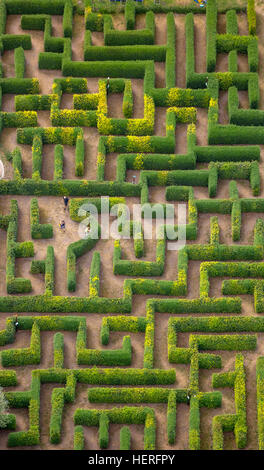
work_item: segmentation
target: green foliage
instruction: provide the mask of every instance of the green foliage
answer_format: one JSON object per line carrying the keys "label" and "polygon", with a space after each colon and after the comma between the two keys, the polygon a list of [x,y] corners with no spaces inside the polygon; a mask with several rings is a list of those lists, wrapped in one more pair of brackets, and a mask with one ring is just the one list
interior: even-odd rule
{"label": "green foliage", "polygon": [[39,364],[41,356],[40,333],[39,328],[36,322],[32,327],[31,340],[29,348],[19,349],[10,349],[2,351],[1,358],[3,367],[12,366],[16,366],[34,364]]}
{"label": "green foliage", "polygon": [[251,35],[255,35],[256,33],[256,19],[255,4],[255,0],[248,0],[247,12],[248,22],[249,34]]}
{"label": "green foliage", "polygon": [[74,450],[84,450],[84,434],[83,427],[81,426],[75,426],[74,431]]}
{"label": "green foliage", "polygon": [[102,413],[100,414],[99,423],[99,443],[100,449],[105,449],[108,447],[109,439],[109,419],[107,415],[107,414]]}
{"label": "green foliage", "polygon": [[81,134],[79,135],[78,136],[76,142],[76,149],[75,168],[75,174],[78,178],[79,177],[83,176],[84,172],[85,149],[85,145],[83,135]]}
{"label": "green foliage", "polygon": [[208,0],[206,11],[206,54],[207,72],[214,72],[216,64],[216,52],[218,40],[216,37],[217,23],[217,6],[215,0]]}
{"label": "green foliage", "polygon": [[4,391],[3,390],[1,386],[0,389],[0,429],[6,428],[8,426],[9,418],[8,413],[7,415],[8,407],[8,403],[5,397]]}

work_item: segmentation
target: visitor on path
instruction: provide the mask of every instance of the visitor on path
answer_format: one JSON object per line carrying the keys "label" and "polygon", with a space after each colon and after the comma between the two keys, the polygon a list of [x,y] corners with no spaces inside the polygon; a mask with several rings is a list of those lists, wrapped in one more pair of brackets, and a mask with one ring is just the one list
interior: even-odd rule
{"label": "visitor on path", "polygon": [[69,200],[68,196],[64,196],[63,198],[64,204],[64,209],[66,212],[68,205]]}
{"label": "visitor on path", "polygon": [[107,94],[108,96],[110,89],[110,77],[108,77],[107,80],[106,88]]}
{"label": "visitor on path", "polygon": [[17,332],[18,328],[18,324],[19,326],[18,320],[18,316],[16,315],[15,321],[14,325],[15,323],[15,329]]}
{"label": "visitor on path", "polygon": [[66,229],[65,222],[63,219],[60,223],[60,229],[64,231],[65,233],[65,227]]}

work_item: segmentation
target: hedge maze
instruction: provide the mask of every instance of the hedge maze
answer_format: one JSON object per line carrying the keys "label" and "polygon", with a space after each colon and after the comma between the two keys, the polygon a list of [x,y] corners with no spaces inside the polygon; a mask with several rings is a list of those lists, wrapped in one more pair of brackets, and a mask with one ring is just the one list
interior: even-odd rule
{"label": "hedge maze", "polygon": [[[0,383],[9,405],[7,429],[0,429],[0,448],[45,449],[232,449],[264,449],[264,353],[262,347],[264,328],[264,203],[262,178],[264,134],[264,112],[262,105],[258,25],[254,2],[221,10],[215,0],[209,0],[203,10],[195,4],[136,2],[129,0],[123,3],[64,0],[0,0],[0,148],[6,172],[0,183]],[[83,204],[94,204],[101,212],[101,201],[108,201],[109,212],[118,205],[119,214],[124,204],[141,204],[141,221],[127,223],[127,233],[138,235],[131,241],[103,239],[104,222],[99,218],[98,227],[99,240],[79,237],[78,228],[88,213],[79,214]],[[154,212],[157,201],[174,214],[181,203],[187,208],[186,243],[177,252],[168,250],[168,229],[178,230],[178,223],[161,225],[157,241],[145,239],[143,205],[150,203]],[[64,195],[70,198],[69,211],[62,212]],[[64,236],[57,226],[63,217],[67,222]],[[158,86],[157,70],[162,70],[163,86]],[[185,86],[178,86],[180,72],[184,77]],[[228,67],[220,71],[222,62]]]}

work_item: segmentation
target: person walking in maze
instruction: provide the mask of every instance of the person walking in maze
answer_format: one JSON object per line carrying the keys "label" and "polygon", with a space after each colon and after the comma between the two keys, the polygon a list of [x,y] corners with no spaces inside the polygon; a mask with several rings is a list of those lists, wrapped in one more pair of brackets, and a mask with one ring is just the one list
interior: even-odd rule
{"label": "person walking in maze", "polygon": [[108,77],[107,80],[106,88],[107,94],[108,96],[110,89],[110,77]]}
{"label": "person walking in maze", "polygon": [[64,209],[66,212],[68,205],[69,200],[68,196],[64,196],[63,198],[64,204]]}

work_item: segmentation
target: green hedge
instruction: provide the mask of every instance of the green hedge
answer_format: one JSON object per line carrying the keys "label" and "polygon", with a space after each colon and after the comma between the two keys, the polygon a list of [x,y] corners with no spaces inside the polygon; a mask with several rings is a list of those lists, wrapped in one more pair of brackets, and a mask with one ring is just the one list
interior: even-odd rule
{"label": "green hedge", "polygon": [[82,426],[75,426],[74,431],[74,450],[84,450],[84,431]]}
{"label": "green hedge", "polygon": [[3,127],[12,128],[19,128],[36,126],[38,125],[37,118],[37,113],[34,111],[19,111],[17,112],[2,112],[2,121]]}
{"label": "green hedge", "polygon": [[248,0],[247,11],[248,22],[249,34],[254,35],[256,34],[256,19],[255,4],[255,0]]}
{"label": "green hedge", "polygon": [[225,145],[248,144],[264,144],[264,131],[262,126],[237,126],[232,124],[227,126],[223,125],[209,126],[209,134],[208,139],[210,145],[227,144]]}
{"label": "green hedge", "polygon": [[[100,237],[100,226],[98,226],[98,238],[93,238],[89,237],[85,239],[82,239],[69,245],[67,251],[67,282],[68,290],[72,292],[76,290],[76,259],[92,249],[95,245]],[[91,234],[92,236],[92,226],[91,228]]]}
{"label": "green hedge", "polygon": [[[153,60],[159,62],[164,62],[166,57],[166,46],[140,45],[132,45],[130,46],[88,46],[84,52],[85,61],[95,61],[95,65],[99,61],[136,61]],[[109,70],[109,75],[112,77],[111,69],[113,68],[113,63]]]}
{"label": "green hedge", "polygon": [[[193,15],[194,14],[190,13],[186,15],[185,22],[185,26],[186,48],[186,85],[187,87],[191,88],[191,84],[190,83],[192,77],[195,71],[195,65],[194,42],[194,22]],[[208,58],[209,56],[209,51],[208,53]]]}
{"label": "green hedge", "polygon": [[64,337],[62,333],[59,332],[54,335],[53,340],[54,360],[54,367],[59,368],[63,368],[64,362]]}
{"label": "green hedge", "polygon": [[128,426],[124,426],[121,428],[120,435],[120,450],[130,450],[131,446],[131,435],[130,430]]}
{"label": "green hedge", "polygon": [[123,102],[123,111],[124,117],[128,119],[133,117],[133,98],[132,85],[130,80],[126,80],[125,83],[124,95]]}
{"label": "green hedge", "polygon": [[105,449],[108,447],[109,441],[109,419],[107,414],[102,413],[100,414],[99,423],[99,445],[100,449]]}
{"label": "green hedge", "polygon": [[260,146],[222,146],[218,145],[214,146],[195,147],[195,154],[198,162],[203,163],[209,163],[212,161],[236,161],[240,162],[245,161],[260,161]]}
{"label": "green hedge", "polygon": [[35,111],[50,110],[51,106],[52,103],[56,95],[52,94],[50,95],[16,95],[15,98],[15,107],[16,111]]}
{"label": "green hedge", "polygon": [[2,1],[1,0],[0,7],[0,35],[1,35],[5,34],[6,24],[6,6],[4,2]]}
{"label": "green hedge", "polygon": [[234,10],[229,10],[226,15],[226,31],[227,35],[238,35],[239,31],[238,30],[238,25],[236,11]]}
{"label": "green hedge", "polygon": [[133,0],[127,0],[125,7],[125,11],[126,29],[129,30],[133,30],[135,27],[135,4]]}
{"label": "green hedge", "polygon": [[217,46],[217,52],[220,53],[228,53],[233,50],[236,50],[240,53],[247,54],[248,48],[249,45],[252,40],[250,37],[246,36],[241,36],[237,35],[237,36],[230,34],[221,34],[223,35],[218,34],[216,42]]}
{"label": "green hedge", "polygon": [[67,37],[71,38],[72,37],[72,33],[73,13],[73,9],[72,0],[66,0],[65,3],[63,18],[63,31],[64,37]]}
{"label": "green hedge", "polygon": [[[95,61],[89,62],[83,62],[64,60],[62,66],[62,72],[64,76],[79,77],[106,77],[111,76],[111,78],[143,78],[145,71],[145,63],[143,60],[140,62],[130,60],[126,61],[114,60]],[[165,48],[158,51],[163,51],[161,55],[164,55]],[[104,49],[108,49],[108,47]]]}
{"label": "green hedge", "polygon": [[3,44],[3,47],[4,51],[8,50],[12,50],[21,47],[25,50],[29,50],[32,49],[31,36],[29,35],[20,35],[4,34],[1,39]]}
{"label": "green hedge", "polygon": [[40,363],[41,356],[40,337],[40,331],[38,325],[34,322],[32,329],[31,336],[31,340],[30,347],[22,349],[16,350],[18,349],[10,349],[2,351],[1,356],[2,365],[5,367],[38,364]]}
{"label": "green hedge", "polygon": [[28,93],[32,94],[39,93],[40,89],[39,88],[39,80],[34,78],[24,79],[14,78],[10,78],[7,80],[3,80],[1,84],[3,93],[15,94],[24,94]]}
{"label": "green hedge", "polygon": [[84,175],[84,170],[85,150],[85,145],[84,138],[82,134],[81,134],[77,136],[76,144],[76,148],[75,167],[75,176],[80,177]]}
{"label": "green hedge", "polygon": [[15,371],[7,370],[8,371],[4,370],[0,371],[0,386],[3,387],[13,386],[17,385],[17,380],[16,373]]}
{"label": "green hedge", "polygon": [[258,41],[256,40],[253,41],[252,40],[248,46],[248,49],[247,54],[248,52],[248,57],[249,71],[252,72],[258,72],[259,59],[258,52]]}
{"label": "green hedge", "polygon": [[58,15],[62,15],[64,11],[65,0],[53,0],[52,3],[48,2],[48,4],[46,0],[25,0],[22,2],[19,0],[5,0],[5,2],[8,14],[39,14],[39,13],[43,14]]}
{"label": "green hedge", "polygon": [[217,5],[215,0],[208,0],[206,11],[206,66],[207,72],[214,72],[216,64],[216,47],[217,41],[216,42],[217,19]]}
{"label": "green hedge", "polygon": [[62,180],[63,176],[63,167],[64,159],[63,146],[60,144],[59,144],[55,146],[54,157],[54,179],[55,181]]}
{"label": "green hedge", "polygon": [[30,215],[31,233],[31,237],[34,239],[41,239],[52,238],[53,236],[53,229],[52,224],[40,224],[39,219],[40,218],[39,213],[39,209],[38,202],[37,198],[33,198],[31,201],[30,210]]}
{"label": "green hedge", "polygon": [[46,19],[47,21],[48,16],[44,14],[31,14],[27,15],[22,15],[21,20],[21,28],[24,30],[39,30],[44,31],[45,27]]}
{"label": "green hedge", "polygon": [[[229,52],[228,57],[228,71],[232,73],[237,73],[238,71],[237,50],[233,50]],[[249,71],[254,71],[252,70],[251,70]]]}
{"label": "green hedge", "polygon": [[168,443],[171,445],[175,444],[176,436],[176,412],[177,392],[172,390],[169,394],[168,398],[167,419],[167,427]]}
{"label": "green hedge", "polygon": [[258,425],[257,429],[258,433],[258,438],[259,450],[263,450],[264,448],[264,406],[263,408],[264,400],[264,358],[260,356],[257,360],[256,368],[257,384],[257,407]]}

